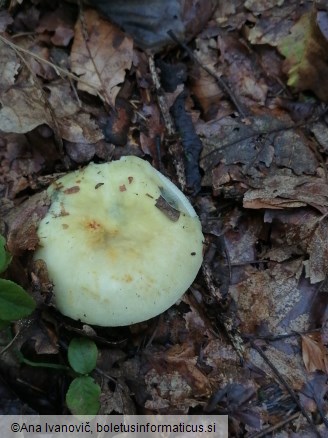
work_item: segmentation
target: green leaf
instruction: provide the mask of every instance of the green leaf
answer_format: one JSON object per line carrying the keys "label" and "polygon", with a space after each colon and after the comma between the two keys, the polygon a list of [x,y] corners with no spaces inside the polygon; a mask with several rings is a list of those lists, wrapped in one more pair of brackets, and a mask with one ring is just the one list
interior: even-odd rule
{"label": "green leaf", "polygon": [[298,86],[301,80],[300,73],[303,69],[309,69],[309,60],[307,54],[307,45],[311,38],[311,33],[310,14],[308,13],[303,15],[295,25],[291,29],[291,33],[279,42],[278,48],[283,55],[287,58],[288,66],[287,65],[289,79],[288,80],[288,86]]}
{"label": "green leaf", "polygon": [[0,320],[10,321],[17,320],[21,318],[25,317],[32,313],[35,308],[35,302],[31,296],[20,286],[10,280],[0,279]]}
{"label": "green leaf", "polygon": [[6,241],[4,237],[1,234],[0,237],[0,273],[4,272],[6,270],[12,259],[11,255],[9,254],[5,248]]}
{"label": "green leaf", "polygon": [[96,367],[96,363],[98,354],[98,350],[96,344],[92,340],[85,338],[73,338],[69,345],[68,350],[68,360],[70,364],[74,371],[81,374],[88,374]]}
{"label": "green leaf", "polygon": [[66,403],[72,414],[77,415],[95,415],[98,413],[100,406],[100,402],[99,400],[101,392],[100,386],[94,382],[94,379],[88,376],[81,376],[83,377],[78,377],[73,380],[70,385],[66,395]]}
{"label": "green leaf", "polygon": [[322,101],[327,101],[328,97],[328,64],[327,60],[328,42],[326,38],[322,33],[318,25],[317,21],[319,14],[313,7],[313,10],[301,16],[297,22],[291,27],[290,34],[280,40],[277,47],[281,54],[286,58],[283,64],[283,70],[288,76],[288,85],[298,90],[312,90]]}

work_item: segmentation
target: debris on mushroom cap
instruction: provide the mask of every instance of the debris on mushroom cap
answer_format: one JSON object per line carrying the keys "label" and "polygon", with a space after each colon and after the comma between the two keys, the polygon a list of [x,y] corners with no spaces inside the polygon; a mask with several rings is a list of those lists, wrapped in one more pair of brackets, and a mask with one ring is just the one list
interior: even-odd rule
{"label": "debris on mushroom cap", "polygon": [[102,164],[90,164],[82,170],[69,173],[47,188],[52,202],[47,214],[39,224],[38,231],[40,245],[33,258],[46,261],[49,277],[53,281],[56,308],[67,316],[91,324],[103,326],[123,326],[147,320],[163,312],[176,302],[188,288],[195,278],[202,262],[202,234],[200,222],[195,211],[186,197],[174,184],[143,159],[128,156],[114,162]]}

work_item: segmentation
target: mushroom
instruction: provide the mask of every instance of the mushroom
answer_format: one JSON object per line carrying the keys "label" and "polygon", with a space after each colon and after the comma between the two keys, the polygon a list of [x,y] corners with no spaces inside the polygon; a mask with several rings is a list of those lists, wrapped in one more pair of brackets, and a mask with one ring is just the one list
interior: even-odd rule
{"label": "mushroom", "polygon": [[115,162],[100,164],[91,163],[83,169],[68,173],[56,181],[47,189],[52,203],[46,215],[39,224],[37,232],[40,244],[34,255],[34,260],[41,259],[46,263],[49,276],[54,285],[54,301],[57,308],[62,314],[87,323],[102,326],[123,326],[147,320],[165,311],[179,299],[193,282],[202,263],[202,244],[203,238],[200,221],[194,209],[183,193],[167,178],[142,159],[128,155]]}

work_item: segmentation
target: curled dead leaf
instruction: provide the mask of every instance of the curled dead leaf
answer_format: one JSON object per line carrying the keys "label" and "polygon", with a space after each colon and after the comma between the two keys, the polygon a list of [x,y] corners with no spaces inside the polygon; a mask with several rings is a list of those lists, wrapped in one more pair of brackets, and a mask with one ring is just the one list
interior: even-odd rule
{"label": "curled dead leaf", "polygon": [[302,343],[302,355],[305,367],[308,372],[311,373],[315,371],[321,371],[327,374],[328,372],[328,350],[322,342],[319,336],[315,336],[319,334],[314,334],[310,335],[301,335]]}
{"label": "curled dead leaf", "polygon": [[120,88],[119,84],[124,81],[126,70],[130,69],[132,63],[133,49],[133,44],[132,39],[127,36],[115,25],[102,18],[95,10],[90,9],[86,9],[83,14],[83,19],[78,20],[75,29],[75,35],[71,53],[71,60],[72,70],[76,74],[82,77],[83,81],[78,84],[79,89],[94,95],[99,94],[101,98],[114,108],[115,100]]}
{"label": "curled dead leaf", "polygon": [[50,205],[50,200],[45,191],[31,197],[22,204],[11,211],[5,219],[8,228],[7,243],[8,251],[13,255],[19,255],[28,250],[35,250],[39,242],[37,234],[37,229],[39,221],[44,217],[47,212]]}

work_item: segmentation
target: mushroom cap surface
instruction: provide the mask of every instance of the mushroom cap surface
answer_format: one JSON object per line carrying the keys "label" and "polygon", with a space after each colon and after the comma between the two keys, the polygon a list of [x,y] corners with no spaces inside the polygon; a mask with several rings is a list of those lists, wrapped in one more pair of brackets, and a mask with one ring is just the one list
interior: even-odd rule
{"label": "mushroom cap surface", "polygon": [[41,221],[38,228],[39,246],[34,255],[34,259],[43,259],[46,263],[49,276],[53,283],[55,305],[62,314],[87,323],[102,326],[123,326],[147,320],[165,311],[179,299],[193,282],[202,263],[202,246],[203,236],[200,222],[195,211],[183,193],[170,181],[148,163],[140,158],[129,156],[113,162],[102,164],[91,163],[83,169],[69,173],[52,184],[48,189],[51,200],[51,205],[47,214]]}

